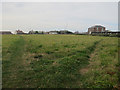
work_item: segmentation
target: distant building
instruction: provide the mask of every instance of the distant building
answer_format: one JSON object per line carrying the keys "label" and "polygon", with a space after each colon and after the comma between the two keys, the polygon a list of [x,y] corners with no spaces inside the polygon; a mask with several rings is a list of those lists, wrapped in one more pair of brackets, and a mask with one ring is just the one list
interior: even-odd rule
{"label": "distant building", "polygon": [[88,34],[91,34],[93,32],[105,32],[105,27],[100,25],[97,25],[93,26],[89,28],[88,29]]}
{"label": "distant building", "polygon": [[15,34],[27,34],[25,33],[21,30],[16,30]]}
{"label": "distant building", "polygon": [[86,32],[80,32],[76,31],[75,33],[74,31],[74,34],[85,35],[88,33]]}
{"label": "distant building", "polygon": [[5,34],[13,34],[9,31],[0,31],[0,34],[4,35]]}
{"label": "distant building", "polygon": [[50,31],[49,34],[58,34],[58,31]]}
{"label": "distant building", "polygon": [[29,34],[44,34],[46,32],[40,31],[34,31],[32,30],[27,33]]}
{"label": "distant building", "polygon": [[80,32],[79,31],[75,31],[74,34],[79,34]]}
{"label": "distant building", "polygon": [[44,32],[44,34],[49,34],[49,32]]}
{"label": "distant building", "polygon": [[67,34],[68,31],[66,30],[63,30],[59,31],[59,34]]}
{"label": "distant building", "polygon": [[57,33],[61,34],[73,34],[73,32],[66,30],[62,30]]}

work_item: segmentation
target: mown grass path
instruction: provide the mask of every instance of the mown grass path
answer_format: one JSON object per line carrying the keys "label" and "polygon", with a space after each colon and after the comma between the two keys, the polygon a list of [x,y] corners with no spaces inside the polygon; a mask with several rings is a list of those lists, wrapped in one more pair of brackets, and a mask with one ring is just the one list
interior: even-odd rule
{"label": "mown grass path", "polygon": [[[83,83],[83,87],[92,88],[114,88],[118,89],[119,88],[118,85],[118,64],[119,66],[118,61],[118,50],[116,46],[118,45],[116,41],[118,40],[114,38],[113,39],[107,38],[105,39],[104,39],[96,45],[96,49],[94,51],[91,55],[89,63],[91,63],[85,68],[83,68],[82,72],[86,72],[83,75],[84,82]],[[111,40],[111,42],[109,41]]]}
{"label": "mown grass path", "polygon": [[20,77],[19,73],[21,69],[24,69],[22,62],[23,63],[22,61],[24,60],[23,54],[24,55],[25,46],[25,42],[23,37],[21,36],[19,36],[19,40],[18,38],[15,42],[13,42],[9,49],[10,53],[9,60],[3,61],[4,67],[3,65],[3,70],[6,70],[4,71],[3,82],[3,87],[15,87],[19,86],[19,84],[23,83],[20,78]]}

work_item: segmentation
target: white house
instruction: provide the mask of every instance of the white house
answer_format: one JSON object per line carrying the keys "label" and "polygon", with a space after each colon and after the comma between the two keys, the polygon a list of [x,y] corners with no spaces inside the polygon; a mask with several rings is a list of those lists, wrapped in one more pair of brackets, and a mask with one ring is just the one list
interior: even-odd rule
{"label": "white house", "polygon": [[49,34],[58,34],[58,31],[50,31]]}

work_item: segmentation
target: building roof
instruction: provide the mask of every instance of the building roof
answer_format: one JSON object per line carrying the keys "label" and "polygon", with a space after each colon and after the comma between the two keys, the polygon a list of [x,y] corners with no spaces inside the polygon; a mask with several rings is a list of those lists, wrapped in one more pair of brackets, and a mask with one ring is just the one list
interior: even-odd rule
{"label": "building roof", "polygon": [[12,34],[11,31],[0,31],[0,34]]}
{"label": "building roof", "polygon": [[89,28],[101,27],[105,27],[104,28],[106,27],[100,25],[96,25]]}
{"label": "building roof", "polygon": [[17,33],[25,33],[21,30],[16,30]]}

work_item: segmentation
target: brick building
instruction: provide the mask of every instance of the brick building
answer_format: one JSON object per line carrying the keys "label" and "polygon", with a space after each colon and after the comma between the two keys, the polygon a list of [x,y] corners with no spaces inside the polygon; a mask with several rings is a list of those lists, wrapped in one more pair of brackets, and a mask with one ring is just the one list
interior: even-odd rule
{"label": "brick building", "polygon": [[93,32],[105,32],[105,27],[100,25],[97,25],[93,26],[89,28],[88,29],[88,34],[91,34]]}
{"label": "brick building", "polygon": [[16,30],[15,34],[26,34],[24,32],[20,30]]}

